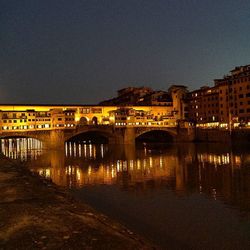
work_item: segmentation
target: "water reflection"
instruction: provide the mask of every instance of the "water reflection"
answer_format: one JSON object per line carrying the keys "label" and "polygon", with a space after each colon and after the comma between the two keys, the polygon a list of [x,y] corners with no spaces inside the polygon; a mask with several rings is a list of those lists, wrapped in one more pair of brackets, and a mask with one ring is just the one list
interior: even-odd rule
{"label": "water reflection", "polygon": [[[250,210],[250,149],[246,147],[231,147],[227,145],[215,144],[185,144],[168,146],[164,145],[148,145],[137,148],[131,146],[125,147],[114,147],[107,145],[81,144],[72,142],[66,143],[64,150],[44,151],[40,142],[29,139],[16,139],[1,139],[1,152],[7,157],[22,161],[32,170],[47,178],[51,178],[56,184],[72,188],[72,192],[110,216],[121,221],[134,230],[159,244],[164,248],[173,247],[177,241],[176,249],[185,249],[187,242],[191,249],[239,249],[238,242],[244,250],[249,246]],[[183,243],[182,247],[178,248],[181,241]],[[165,236],[167,231],[169,237]]]}
{"label": "water reflection", "polygon": [[115,184],[127,190],[135,189],[138,190],[145,190],[156,188],[167,187],[178,194],[187,194],[191,192],[204,193],[213,199],[221,198],[233,203],[237,201],[241,203],[244,207],[250,207],[250,153],[246,150],[238,148],[234,149],[216,144],[202,144],[198,145],[192,144],[158,147],[147,146],[137,149],[134,147],[113,147],[103,144],[97,145],[69,142],[65,144],[65,150],[44,151],[41,142],[34,139],[26,138],[17,138],[13,139],[1,139],[1,152],[6,156],[12,159],[17,159],[26,162],[27,166],[32,170],[47,178],[51,178],[53,182],[59,185],[77,188],[88,185]]}
{"label": "water reflection", "polygon": [[43,151],[43,145],[41,141],[35,139],[29,138],[10,138],[6,139],[1,139],[0,141],[0,145],[1,153],[5,155],[7,157],[13,159],[17,159],[22,161],[35,160],[40,156],[42,155]]}

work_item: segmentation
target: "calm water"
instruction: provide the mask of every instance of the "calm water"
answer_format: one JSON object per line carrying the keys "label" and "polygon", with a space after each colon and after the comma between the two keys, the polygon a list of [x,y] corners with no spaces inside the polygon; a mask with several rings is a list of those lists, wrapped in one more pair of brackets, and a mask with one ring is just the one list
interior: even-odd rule
{"label": "calm water", "polygon": [[227,145],[215,144],[148,145],[136,148],[132,147],[114,147],[106,145],[99,145],[72,143],[67,143],[64,150],[46,151],[40,142],[32,139],[6,139],[1,141],[1,151],[7,157],[25,162],[28,168],[47,178],[51,178],[56,184],[68,187],[76,198],[86,201],[98,210],[121,222],[132,230],[142,235],[165,249],[250,249],[250,146],[245,146],[232,148]]}

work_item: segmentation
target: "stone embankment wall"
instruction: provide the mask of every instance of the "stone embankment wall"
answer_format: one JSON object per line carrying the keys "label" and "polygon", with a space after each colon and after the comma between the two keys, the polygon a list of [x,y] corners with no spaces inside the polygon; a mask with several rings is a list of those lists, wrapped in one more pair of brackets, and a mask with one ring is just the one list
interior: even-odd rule
{"label": "stone embankment wall", "polygon": [[197,127],[196,132],[195,140],[198,141],[210,142],[235,143],[245,143],[250,142],[250,129],[235,129],[230,132],[229,130],[215,129],[198,129]]}
{"label": "stone embankment wall", "polygon": [[232,142],[239,143],[244,143],[248,142],[249,144],[250,140],[250,129],[248,129],[244,128],[246,129],[241,129],[233,130],[232,133]]}

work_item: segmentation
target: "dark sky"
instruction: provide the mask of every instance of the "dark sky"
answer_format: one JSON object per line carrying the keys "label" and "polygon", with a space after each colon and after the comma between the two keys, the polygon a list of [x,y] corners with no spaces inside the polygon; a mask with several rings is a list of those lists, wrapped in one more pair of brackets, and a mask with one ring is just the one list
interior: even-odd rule
{"label": "dark sky", "polygon": [[206,84],[212,85],[215,78],[220,78],[235,66],[250,64],[250,0],[232,0],[104,0],[0,0],[0,103],[95,103],[116,95],[116,90],[128,86],[147,86],[157,89],[166,90],[172,84],[185,84],[192,90]]}

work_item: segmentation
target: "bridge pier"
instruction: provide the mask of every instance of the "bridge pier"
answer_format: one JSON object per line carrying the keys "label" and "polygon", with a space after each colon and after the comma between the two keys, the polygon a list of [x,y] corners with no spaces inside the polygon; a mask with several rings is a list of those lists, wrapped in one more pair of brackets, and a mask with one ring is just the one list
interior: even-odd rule
{"label": "bridge pier", "polygon": [[191,142],[195,140],[195,130],[192,128],[182,128],[177,130],[177,134],[175,138],[174,139],[175,142]]}
{"label": "bridge pier", "polygon": [[128,144],[135,145],[135,139],[136,135],[135,132],[135,128],[133,127],[127,127],[124,129],[123,138],[123,144]]}
{"label": "bridge pier", "polygon": [[136,158],[136,149],[135,144],[125,144],[123,145],[125,156],[125,158],[128,160],[135,160]]}
{"label": "bridge pier", "polygon": [[112,136],[108,138],[109,140],[109,144],[114,144],[125,145],[129,144],[130,145],[134,145],[135,143],[135,128],[131,127],[126,127],[124,128],[119,128],[115,129]]}
{"label": "bridge pier", "polygon": [[57,149],[64,148],[64,143],[65,139],[64,132],[63,130],[52,130],[50,131],[50,135],[48,139],[48,140],[45,141],[45,145],[51,149]]}

